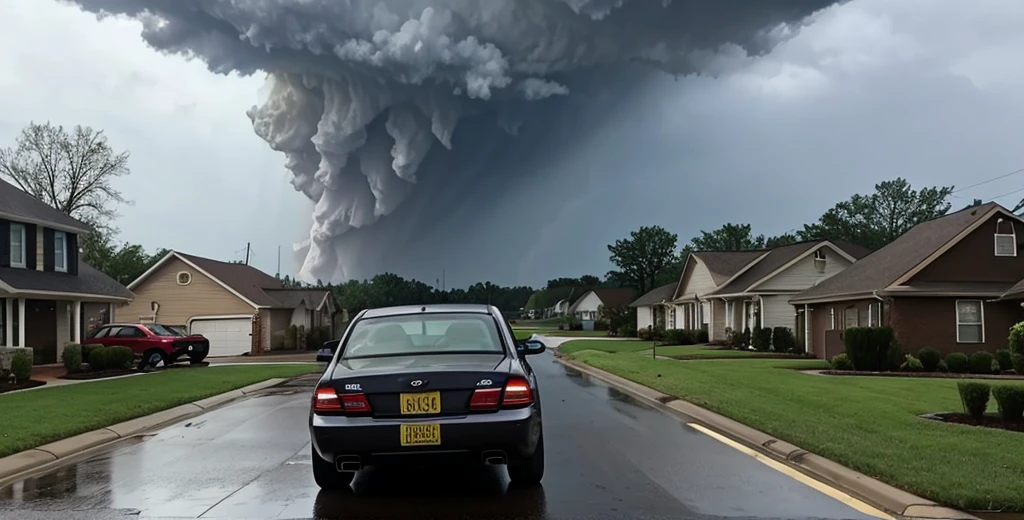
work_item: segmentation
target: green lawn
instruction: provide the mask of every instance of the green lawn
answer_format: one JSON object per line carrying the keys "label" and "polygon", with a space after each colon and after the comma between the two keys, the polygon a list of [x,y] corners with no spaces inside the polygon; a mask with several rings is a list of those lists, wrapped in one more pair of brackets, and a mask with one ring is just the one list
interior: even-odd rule
{"label": "green lawn", "polygon": [[523,339],[528,338],[535,333],[555,337],[608,337],[608,331],[570,331],[554,329],[547,329],[513,328],[517,338]]}
{"label": "green lawn", "polygon": [[648,351],[652,348],[653,342],[649,341],[624,341],[602,340],[574,340],[562,344],[557,348],[560,351],[569,355],[586,350],[592,350],[610,353]]}
{"label": "green lawn", "polygon": [[5,456],[51,442],[171,408],[272,378],[290,377],[322,370],[318,365],[281,365],[230,366],[167,370],[156,374],[103,381],[95,381],[0,395],[0,457]]}
{"label": "green lawn", "polygon": [[[564,343],[560,349],[584,362],[715,411],[822,456],[916,494],[957,508],[1024,510],[1024,434],[999,430],[948,424],[916,417],[926,412],[961,411],[955,380],[869,377],[829,377],[799,373],[792,368],[825,368],[825,362],[816,360],[774,360],[766,359],[673,361],[596,351],[587,341]],[[629,349],[620,345],[620,353]]]}

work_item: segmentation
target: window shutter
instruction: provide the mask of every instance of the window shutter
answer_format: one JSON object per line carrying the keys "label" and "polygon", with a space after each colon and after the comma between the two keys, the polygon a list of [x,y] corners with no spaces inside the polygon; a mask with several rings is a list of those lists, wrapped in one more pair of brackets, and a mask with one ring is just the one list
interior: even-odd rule
{"label": "window shutter", "polygon": [[10,267],[10,222],[6,220],[0,220],[0,267]]}
{"label": "window shutter", "polygon": [[44,271],[52,272],[55,271],[55,231],[49,228],[44,228],[44,241],[43,245],[44,257]]}
{"label": "window shutter", "polygon": [[66,233],[67,264],[67,273],[78,276],[79,272],[79,255],[78,234]]}
{"label": "window shutter", "polygon": [[33,224],[25,224],[25,244],[24,248],[25,262],[26,269],[33,270],[37,268],[37,226]]}

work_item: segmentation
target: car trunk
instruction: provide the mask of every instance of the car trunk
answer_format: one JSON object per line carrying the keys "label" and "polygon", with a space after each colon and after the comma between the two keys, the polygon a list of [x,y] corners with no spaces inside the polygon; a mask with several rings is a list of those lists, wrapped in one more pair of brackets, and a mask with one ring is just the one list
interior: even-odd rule
{"label": "car trunk", "polygon": [[[332,385],[338,394],[362,393],[366,396],[374,417],[426,417],[464,415],[469,411],[469,404],[473,391],[478,388],[501,388],[510,374],[510,360],[503,355],[483,354],[444,354],[438,355],[400,356],[342,360],[332,373]],[[430,405],[429,400],[439,398],[439,413],[402,413],[403,406],[408,406],[411,398],[415,409],[417,403]],[[420,385],[414,386],[414,381],[420,381]]]}

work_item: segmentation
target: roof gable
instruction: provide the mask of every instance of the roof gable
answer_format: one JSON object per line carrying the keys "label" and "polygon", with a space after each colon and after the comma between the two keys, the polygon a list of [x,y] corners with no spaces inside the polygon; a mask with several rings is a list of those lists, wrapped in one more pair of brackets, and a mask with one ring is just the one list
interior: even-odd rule
{"label": "roof gable", "polygon": [[253,307],[274,307],[280,305],[277,301],[265,292],[264,289],[279,289],[284,288],[279,280],[248,265],[224,262],[172,251],[154,265],[129,285],[127,289],[133,289],[166,265],[171,258],[177,258],[192,267]]}
{"label": "roof gable", "polygon": [[692,279],[694,270],[699,266],[706,269],[716,287],[728,282],[765,254],[766,250],[748,250],[744,251],[706,251],[690,253],[684,265],[679,281],[673,294],[674,299],[682,298],[687,293],[686,289]]}
{"label": "roof gable", "polygon": [[853,255],[844,248],[827,240],[814,240],[776,247],[771,250],[759,260],[727,284],[714,291],[715,295],[741,294],[752,290],[783,272],[802,259],[823,247],[828,247],[846,258],[849,262],[854,262],[867,254],[868,249],[843,241],[839,242],[853,250]]}
{"label": "roof gable", "polygon": [[1000,211],[1011,218],[1020,219],[995,202],[959,211],[948,215],[920,223],[889,244],[854,263],[843,271],[794,297],[791,301],[796,302],[848,295],[866,294],[885,289],[891,285],[901,282],[901,278],[908,278],[928,264],[994,214]]}
{"label": "roof gable", "polygon": [[637,307],[648,306],[672,300],[677,283],[670,283],[651,290],[628,305],[631,307]]}
{"label": "roof gable", "polygon": [[91,231],[88,225],[56,209],[4,180],[0,179],[0,217],[14,221],[30,223],[61,230],[84,234]]}

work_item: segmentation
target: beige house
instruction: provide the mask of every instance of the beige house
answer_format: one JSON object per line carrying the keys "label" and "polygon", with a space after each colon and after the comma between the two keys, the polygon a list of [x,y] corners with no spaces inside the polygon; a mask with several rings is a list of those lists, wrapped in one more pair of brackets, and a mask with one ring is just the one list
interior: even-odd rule
{"label": "beige house", "polygon": [[210,356],[228,356],[246,353],[260,354],[270,350],[279,350],[285,347],[285,332],[290,324],[309,330],[313,327],[326,327],[331,338],[335,337],[332,319],[336,313],[334,300],[327,289],[285,289],[278,279],[248,265],[218,261],[177,252],[171,252],[128,286],[135,294],[135,300],[116,309],[116,321],[131,323],[158,323],[186,328],[190,333],[202,334],[211,340]]}
{"label": "beige house", "polygon": [[724,341],[729,330],[740,331],[757,327],[788,327],[798,333],[797,322],[793,308],[788,302],[789,298],[842,271],[858,259],[870,253],[867,249],[853,244],[836,241],[817,240],[796,243],[767,250],[704,252],[696,252],[689,255],[669,307],[666,312],[666,328],[693,329],[707,328],[711,341]]}
{"label": "beige house", "polygon": [[0,180],[0,366],[7,368],[10,358],[20,349],[31,348],[35,364],[58,363],[66,344],[79,342],[91,326],[109,321],[112,305],[132,300],[132,293],[120,283],[82,261],[79,257],[79,236],[91,232],[87,225],[64,214],[7,182]]}

